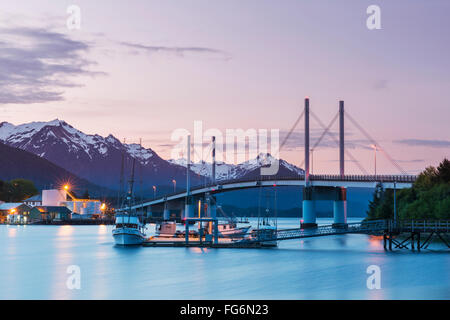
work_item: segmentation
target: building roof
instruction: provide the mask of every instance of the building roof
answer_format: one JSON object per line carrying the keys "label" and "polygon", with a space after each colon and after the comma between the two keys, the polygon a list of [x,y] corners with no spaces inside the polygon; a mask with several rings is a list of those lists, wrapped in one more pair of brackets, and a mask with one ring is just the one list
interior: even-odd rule
{"label": "building roof", "polygon": [[14,209],[24,204],[22,203],[4,203],[0,204],[0,210],[9,210]]}
{"label": "building roof", "polygon": [[70,214],[71,212],[71,210],[64,206],[38,206],[34,208],[37,208],[40,212],[45,213],[65,213]]}
{"label": "building roof", "polygon": [[39,194],[28,198],[23,201],[25,202],[33,201],[35,202],[42,201],[42,196],[43,195]]}

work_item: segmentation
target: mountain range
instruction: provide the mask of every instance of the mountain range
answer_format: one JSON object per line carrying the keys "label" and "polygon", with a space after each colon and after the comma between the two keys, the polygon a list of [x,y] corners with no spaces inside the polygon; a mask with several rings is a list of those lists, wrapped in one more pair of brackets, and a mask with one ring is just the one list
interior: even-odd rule
{"label": "mountain range", "polygon": [[[117,138],[112,135],[105,137],[95,134],[86,134],[62,120],[56,119],[48,122],[34,122],[18,125],[5,122],[0,123],[0,141],[8,146],[29,152],[58,166],[78,177],[99,186],[118,190],[123,157],[125,180],[130,172],[131,164],[134,158],[136,165],[136,180],[141,182],[145,194],[149,194],[153,185],[161,189],[173,190],[172,179],[177,180],[177,187],[185,187],[186,179],[186,159],[164,160],[150,148],[145,148],[138,144],[128,144],[120,142]],[[216,164],[216,177],[218,181],[230,179],[241,179],[257,177],[260,175],[260,168],[267,165],[275,160],[270,154],[261,154],[256,158],[237,165],[220,162]],[[191,181],[193,186],[203,184],[210,179],[211,171],[211,164],[206,162],[191,163]],[[303,170],[281,159],[278,176],[297,176],[303,174]]]}
{"label": "mountain range", "polygon": [[68,183],[77,187],[74,191],[78,194],[82,194],[84,191],[89,190],[90,194],[99,197],[104,197],[113,194],[111,190],[94,184],[86,180],[78,177],[72,173],[58,166],[47,160],[26,151],[11,147],[0,142],[0,179],[7,181],[20,178],[27,179],[33,181],[35,185],[38,189],[52,188],[56,188]]}

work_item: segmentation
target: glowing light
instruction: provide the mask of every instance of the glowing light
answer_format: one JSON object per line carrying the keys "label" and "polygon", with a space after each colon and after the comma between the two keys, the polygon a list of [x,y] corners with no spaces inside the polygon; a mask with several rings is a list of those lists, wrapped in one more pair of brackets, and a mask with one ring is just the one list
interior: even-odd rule
{"label": "glowing light", "polygon": [[106,208],[106,204],[104,203],[102,203],[100,207],[100,210],[105,210]]}
{"label": "glowing light", "polygon": [[11,209],[10,208],[10,213],[13,214],[17,211],[16,210],[15,208]]}
{"label": "glowing light", "polygon": [[70,185],[66,184],[63,186],[64,190],[67,190],[65,191],[69,190],[69,186]]}

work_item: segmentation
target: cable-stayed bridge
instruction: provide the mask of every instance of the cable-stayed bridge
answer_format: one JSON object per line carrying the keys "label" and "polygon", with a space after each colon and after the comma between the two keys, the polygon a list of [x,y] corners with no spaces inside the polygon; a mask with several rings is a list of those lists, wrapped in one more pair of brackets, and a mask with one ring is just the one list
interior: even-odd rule
{"label": "cable-stayed bridge", "polygon": [[[215,219],[217,206],[214,195],[222,192],[254,188],[284,186],[303,186],[303,194],[302,205],[303,209],[302,228],[317,227],[316,220],[315,202],[322,200],[333,200],[334,226],[347,225],[347,188],[373,188],[380,183],[384,189],[398,189],[411,187],[417,177],[408,175],[398,162],[391,157],[369,133],[352,117],[344,111],[344,101],[339,101],[339,110],[327,126],[310,109],[310,99],[306,98],[304,102],[304,108],[287,135],[279,146],[281,151],[288,140],[299,124],[304,120],[304,158],[300,167],[304,166],[304,175],[296,177],[284,177],[264,175],[248,180],[242,180],[216,181],[215,166],[215,140],[213,136],[212,145],[212,156],[213,160],[210,185],[191,188],[190,181],[190,174],[187,174],[187,187],[185,191],[167,195],[137,203],[132,207],[148,217],[152,216],[154,212],[163,212],[163,218],[168,221],[171,211],[179,211],[181,217],[188,218],[194,217],[195,205],[199,200],[207,203],[207,214],[209,218]],[[399,172],[399,175],[369,175],[362,165],[354,158],[350,151],[345,148],[345,119],[349,120],[366,138],[368,142],[376,146],[379,151],[386,157]],[[339,159],[339,174],[310,175],[310,152],[319,146],[325,136],[329,136],[338,145]],[[312,147],[310,145],[310,115],[314,118],[324,131]],[[352,161],[361,169],[362,175],[345,175],[345,164],[346,158]],[[339,138],[335,137],[329,130],[338,120],[339,124]],[[190,137],[188,137],[187,172],[190,173]]]}

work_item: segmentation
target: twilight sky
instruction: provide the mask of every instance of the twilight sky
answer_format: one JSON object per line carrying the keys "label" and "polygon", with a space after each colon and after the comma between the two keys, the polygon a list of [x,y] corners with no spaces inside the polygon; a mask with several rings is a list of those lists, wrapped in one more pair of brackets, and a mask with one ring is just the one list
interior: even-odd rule
{"label": "twilight sky", "polygon": [[[159,0],[34,1],[16,0],[0,3],[0,120],[17,124],[33,121],[48,121],[59,117],[85,133],[111,134],[134,143],[142,137],[144,145],[153,149],[164,158],[170,158],[172,146],[171,133],[180,127],[192,131],[195,120],[202,121],[204,129],[218,128],[225,135],[225,129],[279,129],[283,138],[302,110],[304,96],[311,97],[311,109],[327,125],[337,112],[339,99],[345,100],[347,110],[408,173],[416,173],[428,165],[435,165],[444,157],[450,157],[450,25],[448,0],[369,0],[282,0]],[[374,153],[365,137],[347,120],[347,142],[351,153],[370,174],[374,171]],[[334,173],[338,170],[338,151],[328,137],[314,152],[313,172]],[[302,123],[281,152],[281,158],[298,165],[303,162]],[[367,7],[373,3],[381,7],[381,30],[370,30],[366,27]],[[81,10],[81,30],[69,30],[66,26],[67,6],[77,4]],[[398,173],[397,169],[379,153],[377,157],[378,173]],[[312,118],[312,145],[322,132]],[[348,173],[361,174],[356,164],[349,160],[345,166]],[[331,131],[337,132],[337,122]]]}

